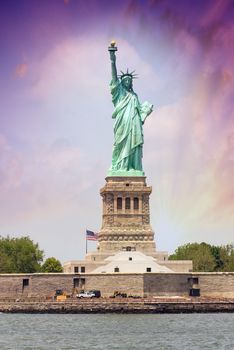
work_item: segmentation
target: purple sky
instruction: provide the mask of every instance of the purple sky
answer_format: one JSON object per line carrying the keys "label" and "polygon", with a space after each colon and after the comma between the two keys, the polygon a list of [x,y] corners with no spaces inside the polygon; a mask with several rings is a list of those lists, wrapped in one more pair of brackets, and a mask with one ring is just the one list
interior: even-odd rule
{"label": "purple sky", "polygon": [[[234,118],[233,114],[234,92],[234,2],[230,0],[176,0],[141,1],[37,0],[1,0],[0,5],[0,176],[0,234],[13,236],[28,235],[44,249],[47,256],[55,256],[63,261],[83,257],[85,253],[85,228],[98,231],[101,225],[101,200],[99,189],[104,185],[106,173],[110,165],[113,139],[112,105],[109,91],[110,67],[107,48],[110,41],[115,38],[118,46],[117,67],[122,70],[127,68],[139,72],[139,78],[134,83],[134,88],[142,102],[147,100],[155,105],[154,111],[145,124],[144,167],[148,184],[154,186],[151,198],[151,220],[158,249],[172,251],[179,245],[187,242],[204,241],[214,244],[225,244],[234,241]],[[96,245],[90,243],[90,250]]]}

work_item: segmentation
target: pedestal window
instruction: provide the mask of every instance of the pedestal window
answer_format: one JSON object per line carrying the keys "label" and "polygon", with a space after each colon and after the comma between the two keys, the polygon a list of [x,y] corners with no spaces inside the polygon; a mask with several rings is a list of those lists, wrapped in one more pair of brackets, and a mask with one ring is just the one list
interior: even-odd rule
{"label": "pedestal window", "polygon": [[139,198],[138,197],[134,197],[134,210],[139,210]]}
{"label": "pedestal window", "polygon": [[130,209],[131,205],[130,206],[131,200],[130,202],[130,197],[126,197],[125,202],[125,209],[128,210]]}
{"label": "pedestal window", "polygon": [[121,210],[122,208],[122,199],[123,198],[119,197],[117,199],[117,210]]}

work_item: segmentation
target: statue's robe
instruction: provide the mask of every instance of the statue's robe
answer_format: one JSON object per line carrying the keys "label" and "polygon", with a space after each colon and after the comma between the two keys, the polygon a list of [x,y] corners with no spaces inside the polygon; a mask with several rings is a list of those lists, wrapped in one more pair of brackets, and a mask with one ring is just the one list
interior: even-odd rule
{"label": "statue's robe", "polygon": [[115,82],[111,81],[110,85],[111,89],[112,99],[115,109],[112,116],[115,120],[114,129],[114,142],[112,158],[112,166],[111,170],[116,171],[120,170],[121,171],[137,170],[142,171],[142,148],[144,141],[142,126],[146,118],[152,111],[152,105],[147,102],[140,104],[137,94],[132,91],[128,91],[122,86],[120,79]]}

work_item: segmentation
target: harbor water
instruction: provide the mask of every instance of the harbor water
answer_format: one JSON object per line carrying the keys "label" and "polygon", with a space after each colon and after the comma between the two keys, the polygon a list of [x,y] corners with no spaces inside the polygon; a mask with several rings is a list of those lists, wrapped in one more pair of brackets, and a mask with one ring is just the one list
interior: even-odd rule
{"label": "harbor water", "polygon": [[200,349],[213,350],[217,349],[234,350],[234,314],[145,314],[141,315],[133,314],[6,314],[2,313],[0,316],[0,350],[14,349],[18,350],[25,349],[72,350],[70,349],[85,350],[95,349],[98,350],[135,350],[151,349],[162,350],[191,350]]}

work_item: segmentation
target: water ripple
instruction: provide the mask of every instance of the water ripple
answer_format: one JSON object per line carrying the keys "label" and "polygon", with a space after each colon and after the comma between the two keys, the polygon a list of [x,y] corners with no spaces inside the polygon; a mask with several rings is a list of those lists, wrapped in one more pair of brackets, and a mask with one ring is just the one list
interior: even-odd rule
{"label": "water ripple", "polygon": [[3,350],[73,350],[88,350],[92,349],[97,350],[146,350],[150,349],[163,350],[195,350],[199,349],[210,350],[234,350],[234,335],[233,330],[234,318],[234,314],[191,314],[161,315],[130,315],[108,314],[104,315],[90,314],[67,315],[61,314],[38,314],[34,315],[24,314],[0,314],[0,349]]}

